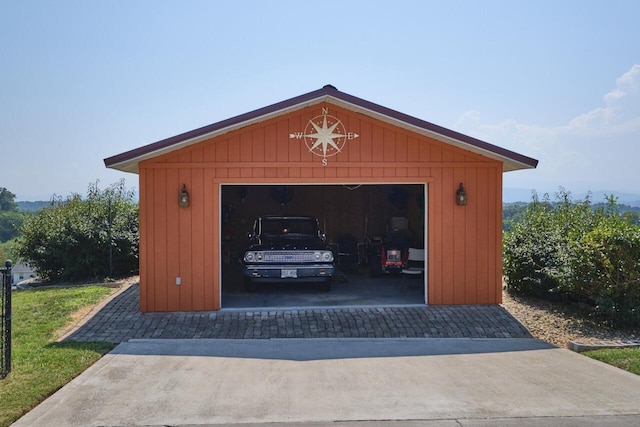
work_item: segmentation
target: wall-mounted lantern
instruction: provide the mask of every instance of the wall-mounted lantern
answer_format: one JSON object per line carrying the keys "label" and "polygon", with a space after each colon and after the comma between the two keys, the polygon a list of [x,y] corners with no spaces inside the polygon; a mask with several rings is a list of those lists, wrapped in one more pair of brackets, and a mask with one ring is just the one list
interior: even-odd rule
{"label": "wall-mounted lantern", "polygon": [[460,185],[457,191],[456,192],[456,201],[457,205],[467,205],[467,194],[462,183],[460,183]]}
{"label": "wall-mounted lantern", "polygon": [[189,198],[189,194],[186,188],[187,187],[184,183],[182,189],[179,194],[178,203],[179,207],[189,207],[189,202],[190,202]]}

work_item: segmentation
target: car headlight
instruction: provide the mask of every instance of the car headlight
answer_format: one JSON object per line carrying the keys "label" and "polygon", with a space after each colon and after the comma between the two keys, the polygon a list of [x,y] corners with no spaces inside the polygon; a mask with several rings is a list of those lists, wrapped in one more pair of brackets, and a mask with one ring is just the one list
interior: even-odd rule
{"label": "car headlight", "polygon": [[314,255],[314,260],[316,261],[320,261],[322,258],[322,254],[319,252],[315,252]]}
{"label": "car headlight", "polygon": [[253,262],[254,258],[254,254],[250,252],[246,252],[248,253],[245,253],[244,260],[247,262]]}
{"label": "car headlight", "polygon": [[333,261],[333,256],[332,252],[328,251],[327,251],[323,253],[322,257],[323,261],[328,262]]}

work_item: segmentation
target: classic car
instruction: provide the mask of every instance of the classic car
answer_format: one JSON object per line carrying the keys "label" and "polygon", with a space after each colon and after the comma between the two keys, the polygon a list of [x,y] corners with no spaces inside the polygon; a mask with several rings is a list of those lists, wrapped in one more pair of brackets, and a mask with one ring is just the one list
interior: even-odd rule
{"label": "classic car", "polygon": [[295,216],[269,215],[258,217],[254,222],[252,230],[249,234],[250,243],[243,257],[245,286],[247,291],[255,291],[261,283],[301,282],[320,283],[324,290],[329,290],[334,270],[334,256],[319,228],[317,219],[310,216]]}

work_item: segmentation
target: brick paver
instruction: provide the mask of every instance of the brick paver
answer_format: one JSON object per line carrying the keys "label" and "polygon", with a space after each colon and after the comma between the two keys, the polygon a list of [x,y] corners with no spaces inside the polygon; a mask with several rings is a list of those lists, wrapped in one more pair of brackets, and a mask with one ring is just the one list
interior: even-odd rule
{"label": "brick paver", "polygon": [[254,339],[285,338],[400,338],[410,337],[431,338],[531,338],[529,332],[500,305],[487,305],[386,307],[287,309],[260,311],[179,312],[161,313],[139,313],[139,285],[133,285],[117,295],[62,340],[76,341],[101,341],[119,343],[134,338],[184,339],[193,338]]}

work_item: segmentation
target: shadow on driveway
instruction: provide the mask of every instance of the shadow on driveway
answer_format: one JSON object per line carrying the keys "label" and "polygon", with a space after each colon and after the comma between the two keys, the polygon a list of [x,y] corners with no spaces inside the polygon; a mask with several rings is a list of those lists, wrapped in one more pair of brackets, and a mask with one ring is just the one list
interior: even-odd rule
{"label": "shadow on driveway", "polygon": [[167,339],[153,340],[137,339],[121,344],[110,353],[118,355],[170,356],[186,356],[276,360],[305,361],[368,358],[414,357],[511,352],[553,349],[557,347],[536,339],[485,339],[481,338],[463,339],[438,338],[434,339],[407,339],[387,338],[370,340],[357,338],[355,339],[282,339],[260,340],[219,340],[213,339],[191,340],[177,340]]}

